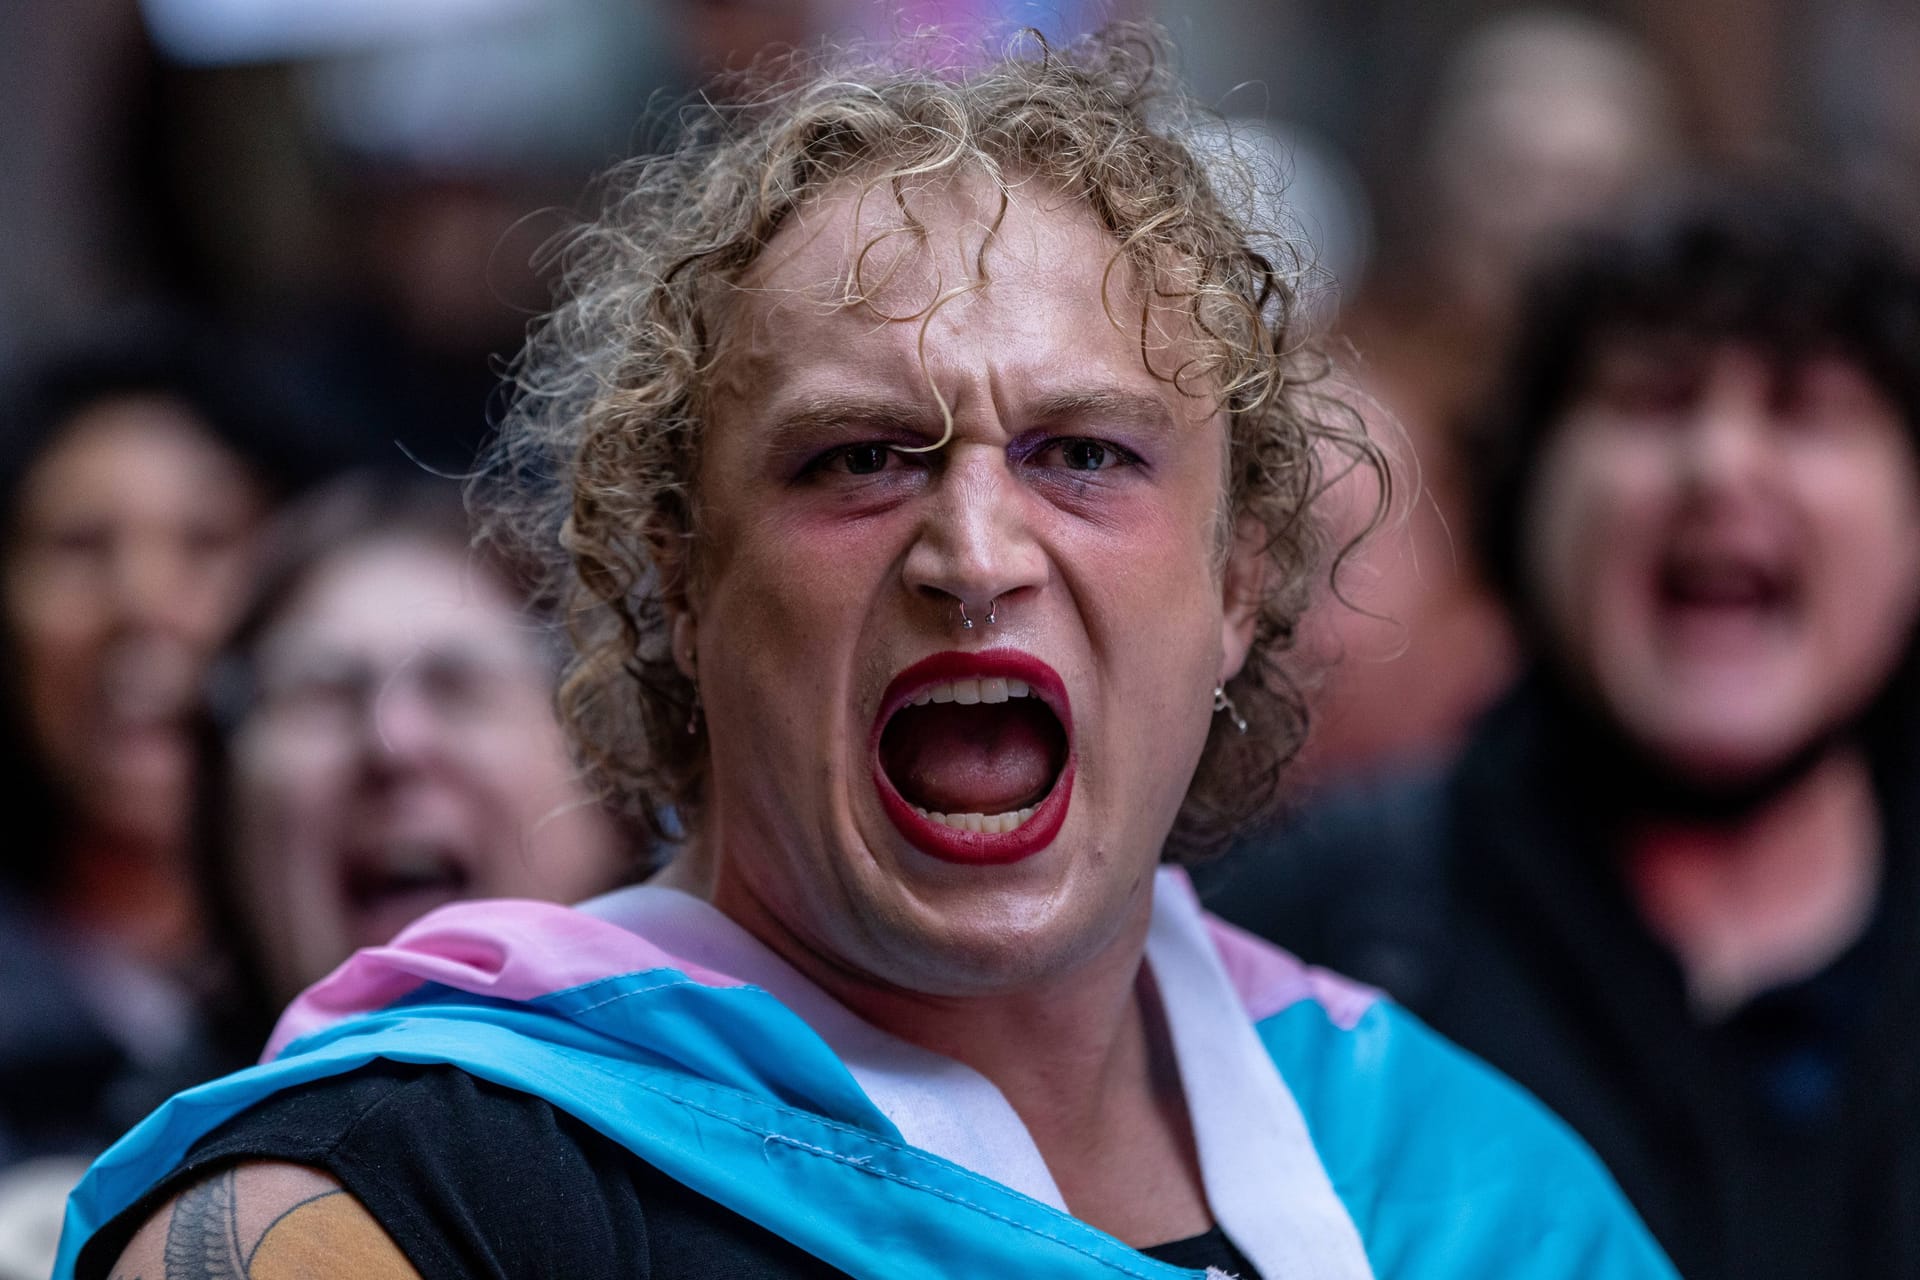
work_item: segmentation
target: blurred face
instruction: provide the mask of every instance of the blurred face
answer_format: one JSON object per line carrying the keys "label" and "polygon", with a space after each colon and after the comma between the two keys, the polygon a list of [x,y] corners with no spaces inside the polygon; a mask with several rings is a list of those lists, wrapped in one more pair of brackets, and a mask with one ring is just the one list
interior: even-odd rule
{"label": "blurred face", "polygon": [[357,947],[382,943],[420,914],[455,898],[507,896],[573,900],[608,888],[620,874],[622,853],[602,812],[580,791],[550,708],[551,676],[531,628],[510,597],[458,550],[422,541],[359,543],[323,564],[261,639],[256,660],[257,701],[233,739],[234,862],[243,902],[265,954],[270,984],[284,998],[323,975]]}
{"label": "blurred face", "polygon": [[171,844],[182,835],[191,755],[184,728],[206,655],[227,624],[263,507],[262,496],[239,462],[181,406],[163,399],[132,398],[103,401],[75,417],[24,478],[6,571],[5,605],[20,664],[17,674],[35,744],[90,826],[116,836]]}
{"label": "blurred face", "polygon": [[[900,226],[892,199],[857,200],[852,187],[808,207],[776,237],[729,319],[699,480],[701,535],[676,652],[698,679],[712,761],[699,848],[712,867],[714,901],[811,970],[928,994],[991,994],[1060,975],[1103,954],[1121,955],[1143,935],[1153,869],[1208,735],[1211,688],[1244,660],[1249,625],[1225,609],[1220,540],[1225,434],[1213,402],[1184,396],[1146,367],[1176,368],[1187,355],[1176,319],[1156,311],[1143,335],[1140,298],[1117,270],[1104,308],[1101,282],[1116,246],[1075,203],[1020,188],[991,238],[997,194],[965,184],[924,189],[910,197],[927,235],[885,238],[865,262],[868,302],[845,302],[859,249]],[[923,453],[942,436],[941,400],[953,413],[952,439]]]}
{"label": "blurred face", "polygon": [[1890,401],[1857,365],[1836,355],[1780,366],[1745,346],[1621,339],[1601,351],[1590,385],[1560,425],[1542,461],[1529,508],[1529,575],[1552,639],[1570,669],[1633,740],[1696,782],[1739,782],[1779,766],[1860,711],[1887,679],[1909,642],[1920,597],[1920,475],[1907,429]]}

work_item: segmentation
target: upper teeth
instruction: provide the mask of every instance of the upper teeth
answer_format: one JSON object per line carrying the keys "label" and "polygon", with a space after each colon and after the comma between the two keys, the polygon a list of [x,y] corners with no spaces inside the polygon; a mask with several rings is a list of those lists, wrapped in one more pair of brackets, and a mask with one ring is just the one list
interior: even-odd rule
{"label": "upper teeth", "polygon": [[1030,687],[1026,682],[1013,678],[985,677],[962,679],[929,686],[919,691],[912,699],[910,705],[918,706],[930,703],[955,703],[966,705],[981,703],[1002,703],[1014,698],[1030,696]]}

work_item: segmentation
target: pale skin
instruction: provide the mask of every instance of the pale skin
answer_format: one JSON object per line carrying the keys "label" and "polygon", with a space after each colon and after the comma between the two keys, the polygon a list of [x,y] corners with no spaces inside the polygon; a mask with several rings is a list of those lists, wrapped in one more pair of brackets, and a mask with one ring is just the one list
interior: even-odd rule
{"label": "pale skin", "polygon": [[1882,834],[1865,755],[1841,730],[1879,691],[1910,642],[1920,605],[1920,465],[1897,407],[1859,365],[1826,353],[1785,364],[1738,342],[1699,347],[1658,335],[1624,335],[1601,349],[1591,381],[1544,455],[1531,509],[1529,558],[1546,622],[1571,673],[1637,745],[1679,777],[1704,785],[1739,785],[1764,776],[1830,735],[1824,757],[1742,821],[1642,824],[1627,833],[1623,870],[1644,920],[1675,952],[1700,1015],[1716,1019],[1768,988],[1817,972],[1861,934],[1880,884]]}
{"label": "pale skin", "polygon": [[[260,639],[255,670],[265,692],[235,732],[231,781],[235,876],[255,936],[272,943],[261,950],[266,977],[278,999],[287,1002],[361,946],[382,944],[412,919],[455,895],[579,900],[618,882],[624,853],[610,823],[579,787],[551,710],[551,680],[512,589],[472,562],[465,549],[412,535],[371,536],[318,564]],[[348,892],[349,866],[377,865],[422,846],[463,871],[459,885],[368,903]]]}
{"label": "pale skin", "polygon": [[[1021,1115],[1073,1213],[1137,1246],[1193,1235],[1211,1225],[1181,1094],[1139,983],[1154,869],[1208,732],[1212,685],[1237,671],[1250,643],[1254,554],[1220,555],[1224,425],[1212,404],[1185,397],[1142,363],[1139,307],[1124,271],[1100,294],[1113,245],[1071,202],[1018,190],[990,242],[997,192],[965,183],[928,189],[913,209],[928,227],[927,250],[867,264],[887,285],[871,306],[841,306],[854,248],[892,226],[891,202],[830,193],[773,242],[739,309],[704,460],[706,542],[690,572],[679,650],[700,687],[713,744],[712,804],[668,882],[708,898],[866,1020],[987,1075]],[[868,772],[867,732],[887,678],[932,651],[989,644],[1018,646],[1060,670],[1071,693],[1079,774],[1067,823],[1049,849],[1010,868],[958,869],[920,855],[880,814]],[[943,431],[929,381],[953,412],[953,437],[933,454],[892,453],[875,473],[794,482],[792,459],[868,444],[930,445]],[[1094,439],[1142,460],[1136,465],[1072,474],[1049,442]],[[1156,309],[1145,344],[1171,369],[1185,356],[1178,318]],[[999,601],[995,632],[956,642],[956,602]],[[792,680],[793,654],[804,654],[811,681]],[[828,396],[838,411],[823,421],[810,408]]]}
{"label": "pale skin", "polygon": [[[964,1062],[994,1082],[1025,1122],[1073,1214],[1139,1247],[1189,1237],[1212,1225],[1182,1092],[1143,959],[1154,869],[1208,735],[1213,685],[1237,674],[1252,641],[1260,562],[1258,538],[1223,539],[1225,423],[1215,404],[1183,394],[1143,363],[1139,295],[1123,270],[1101,294],[1114,244],[1079,206],[1040,190],[1017,191],[989,244],[996,192],[964,180],[915,193],[925,246],[870,267],[890,283],[872,305],[844,301],[857,246],[892,226],[891,199],[862,203],[849,183],[809,205],[769,246],[726,326],[699,482],[703,536],[693,564],[668,565],[667,579],[689,583],[675,623],[675,654],[699,687],[712,767],[695,839],[661,880],[711,901],[857,1014],[906,1040]],[[1071,695],[1077,778],[1068,815],[1052,845],[1010,866],[961,866],[927,857],[888,822],[874,792],[869,734],[887,681],[929,653],[991,644],[1018,648],[1056,669]],[[1170,370],[1187,358],[1178,318],[1155,306],[1143,344]],[[998,602],[999,625],[959,636],[959,601]],[[234,1194],[248,1203],[268,1174],[243,1171]],[[926,315],[927,303],[964,283],[975,287]],[[939,401],[953,414],[946,441]]]}

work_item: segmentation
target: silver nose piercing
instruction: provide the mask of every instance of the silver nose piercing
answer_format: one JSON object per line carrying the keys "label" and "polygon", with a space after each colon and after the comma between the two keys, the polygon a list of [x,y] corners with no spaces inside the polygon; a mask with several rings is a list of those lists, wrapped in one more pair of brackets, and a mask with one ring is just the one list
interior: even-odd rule
{"label": "silver nose piercing", "polygon": [[[970,630],[975,628],[975,621],[968,615],[965,600],[958,601],[962,629]],[[989,601],[989,611],[984,621],[988,627],[996,624],[997,596]]]}

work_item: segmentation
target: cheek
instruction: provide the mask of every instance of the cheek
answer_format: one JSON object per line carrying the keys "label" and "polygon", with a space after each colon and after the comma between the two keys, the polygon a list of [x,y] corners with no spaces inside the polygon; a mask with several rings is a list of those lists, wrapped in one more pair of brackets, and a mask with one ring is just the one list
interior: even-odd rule
{"label": "cheek", "polygon": [[1823,614],[1839,648],[1835,662],[1864,662],[1884,653],[1897,652],[1909,640],[1920,605],[1920,496],[1914,483],[1894,483],[1898,471],[1868,480],[1855,473],[1847,484],[1834,484],[1824,496],[1820,563],[1813,569],[1823,587]]}
{"label": "cheek", "polygon": [[[852,521],[808,513],[768,517],[732,541],[715,561],[704,598],[699,601],[698,667],[706,717],[717,744],[740,759],[757,758],[761,767],[780,768],[784,757],[777,743],[815,742],[841,725],[839,717],[822,709],[845,707],[847,660],[866,651],[861,642],[874,620],[874,597],[898,585],[896,554],[912,525],[906,514]],[[811,747],[793,759],[815,759]]]}
{"label": "cheek", "polygon": [[243,732],[234,738],[233,808],[244,835],[284,849],[277,859],[287,864],[312,855],[312,850],[328,844],[328,835],[346,808],[348,783],[342,753],[295,733],[250,734]]}
{"label": "cheek", "polygon": [[[890,568],[896,546],[903,540],[890,526],[911,527],[905,512],[855,519],[827,511],[781,511],[734,530],[714,531],[715,551],[706,559],[708,596],[699,610],[703,619],[754,629],[756,648],[777,638],[789,648],[836,632],[849,615],[856,616]],[[716,625],[702,641],[712,644]]]}
{"label": "cheek", "polygon": [[1073,523],[1054,539],[1054,557],[1089,634],[1103,679],[1112,681],[1142,742],[1155,739],[1149,726],[1188,726],[1193,709],[1204,734],[1205,715],[1222,660],[1223,591],[1215,557],[1211,514],[1203,519],[1158,504],[1140,503],[1128,519],[1097,526]]}
{"label": "cheek", "polygon": [[844,725],[848,655],[858,654],[874,591],[888,580],[890,541],[873,528],[809,516],[765,519],[742,536],[720,539],[694,606],[699,617],[695,656],[710,754],[721,785],[737,789],[732,794],[779,794],[781,805],[798,804],[813,775],[835,753],[823,747]]}
{"label": "cheek", "polygon": [[1567,427],[1568,434],[1548,448],[1523,514],[1524,573],[1532,597],[1539,602],[1550,628],[1567,643],[1577,645],[1591,628],[1622,619],[1623,594],[1636,595],[1649,570],[1651,550],[1658,543],[1672,504],[1671,468],[1654,447]]}
{"label": "cheek", "polygon": [[62,709],[87,693],[102,631],[93,592],[70,592],[49,581],[23,581],[17,573],[9,583],[6,614],[19,667],[16,677],[37,713]]}
{"label": "cheek", "polygon": [[58,557],[29,557],[9,571],[7,592],[9,621],[19,635],[43,646],[91,639],[106,628],[106,585],[98,575],[62,563]]}

